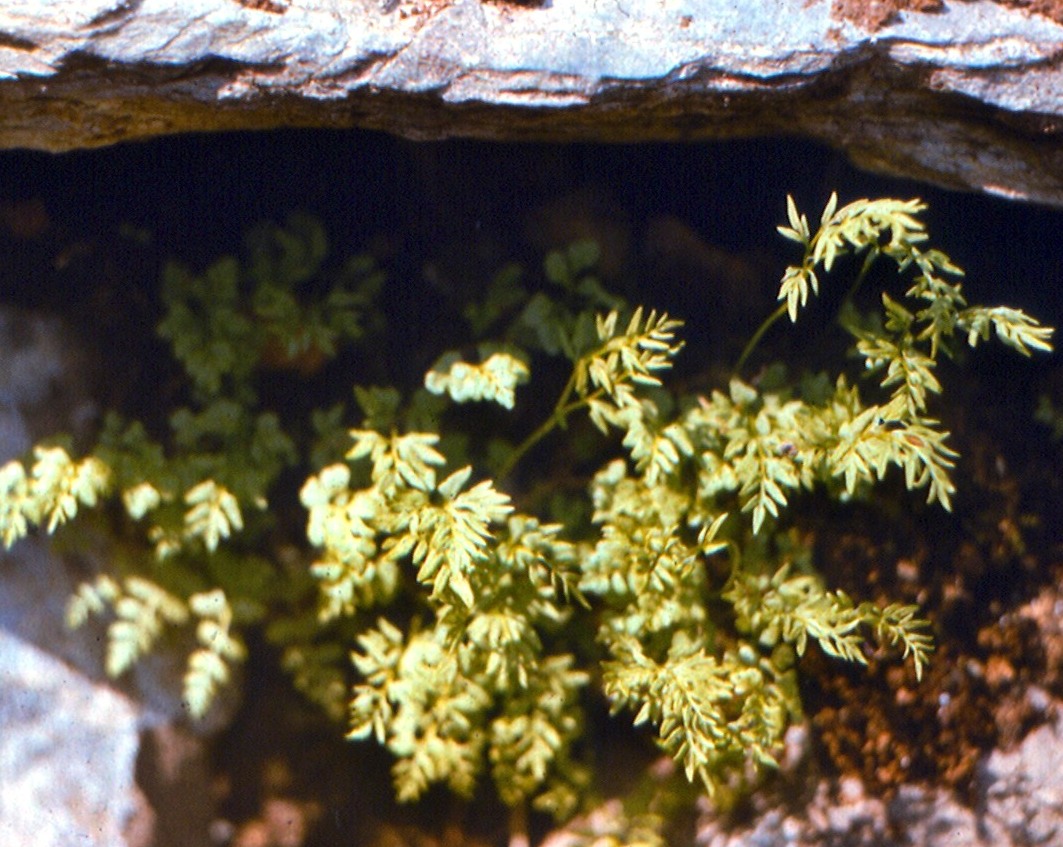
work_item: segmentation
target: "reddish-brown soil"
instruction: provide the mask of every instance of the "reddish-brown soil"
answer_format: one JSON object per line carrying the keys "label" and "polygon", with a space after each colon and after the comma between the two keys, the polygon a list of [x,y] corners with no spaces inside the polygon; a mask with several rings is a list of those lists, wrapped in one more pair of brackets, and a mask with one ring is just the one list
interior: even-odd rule
{"label": "reddish-brown soil", "polygon": [[[895,20],[897,15],[905,11],[926,12],[935,12],[943,10],[946,4],[943,0],[833,0],[832,12],[836,17],[850,21],[868,30],[875,30]],[[995,0],[1002,5],[1026,10],[1033,14],[1040,14],[1063,24],[1063,0]]]}

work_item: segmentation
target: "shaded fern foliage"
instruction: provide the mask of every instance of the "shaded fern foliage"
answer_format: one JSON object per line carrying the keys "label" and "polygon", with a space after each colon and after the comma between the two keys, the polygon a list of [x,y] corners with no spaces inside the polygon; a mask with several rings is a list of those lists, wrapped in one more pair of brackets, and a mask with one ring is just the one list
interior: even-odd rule
{"label": "shaded fern foliage", "polygon": [[[970,306],[962,294],[960,269],[928,243],[919,201],[862,200],[840,207],[832,196],[814,231],[791,199],[782,232],[802,253],[781,278],[778,309],[755,335],[729,383],[705,394],[676,395],[667,390],[667,373],[683,349],[681,320],[609,294],[594,274],[596,249],[584,243],[546,257],[543,289],[531,294],[513,268],[505,268],[463,313],[477,347],[442,352],[419,386],[354,386],[358,418],[342,403],[321,409],[297,432],[261,404],[254,377],[266,367],[310,368],[363,338],[386,291],[382,275],[365,256],[327,269],[327,241],[319,225],[304,216],[251,233],[243,258],[226,257],[200,273],[172,264],[164,273],[162,335],[187,373],[189,405],[173,411],[169,436],[155,440],[138,424],[110,415],[93,454],[75,461],[61,446],[38,446],[30,458],[0,467],[0,533],[8,548],[33,531],[52,533],[113,498],[114,532],[137,539],[139,555],[80,587],[68,606],[71,626],[97,614],[108,618],[107,671],[121,676],[171,628],[194,627],[197,647],[188,658],[183,694],[191,716],[201,718],[246,652],[240,632],[258,625],[277,643],[297,685],[348,726],[348,736],[388,747],[398,799],[415,801],[436,783],[468,796],[487,778],[504,802],[566,817],[578,810],[592,776],[578,753],[589,687],[596,686],[618,714],[649,728],[686,775],[710,793],[777,761],[786,729],[801,714],[794,660],[813,644],[839,660],[864,664],[869,643],[892,649],[920,676],[933,654],[928,625],[911,605],[878,606],[825,586],[804,556],[777,542],[793,499],[817,486],[842,499],[857,497],[892,472],[932,503],[951,509],[956,453],[931,407],[943,389],[934,369],[942,356],[994,338],[1024,355],[1050,350],[1051,330],[1015,308]],[[854,292],[876,262],[896,265],[898,286],[881,294],[878,314],[858,315],[848,298],[840,316],[862,367],[764,387],[742,376],[742,365],[766,328],[785,317],[795,324],[845,254],[863,258]],[[585,416],[613,451],[588,482],[583,521],[537,513],[508,491],[512,475],[533,449],[563,442],[576,416]],[[488,464],[470,462],[444,412],[452,404],[494,404],[509,411],[546,356],[566,361],[570,376],[521,443],[491,442]],[[302,548],[294,554],[271,549],[269,512],[278,481],[298,468],[304,478],[298,496],[306,516]],[[659,821],[633,817],[627,843],[655,843]]]}

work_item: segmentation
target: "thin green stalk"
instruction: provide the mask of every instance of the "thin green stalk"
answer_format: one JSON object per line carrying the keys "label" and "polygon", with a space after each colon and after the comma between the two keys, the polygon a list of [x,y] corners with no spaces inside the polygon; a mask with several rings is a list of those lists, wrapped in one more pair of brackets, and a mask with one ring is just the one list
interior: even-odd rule
{"label": "thin green stalk", "polygon": [[530,841],[528,830],[528,814],[526,802],[520,802],[510,810],[509,821],[509,829],[510,833],[507,847],[529,847]]}
{"label": "thin green stalk", "polygon": [[585,397],[574,400],[570,399],[575,390],[576,378],[581,362],[577,362],[569,379],[549,417],[517,446],[496,474],[496,480],[500,481],[506,479],[525,455],[537,444],[558,427],[563,427],[568,416],[573,412],[586,406],[590,400],[599,396],[604,392],[600,389]]}
{"label": "thin green stalk", "polygon": [[846,294],[843,303],[843,308],[851,302],[864,281],[872,265],[881,253],[878,249],[873,247],[868,253],[861,268],[854,282]]}
{"label": "thin green stalk", "polygon": [[[787,304],[784,302],[763,321],[745,346],[733,370],[734,375],[738,375],[748,359],[766,333],[787,311]],[[872,248],[867,255],[859,273],[846,295],[843,303],[848,304],[853,298],[865,279],[872,265],[880,252],[877,248]]]}
{"label": "thin green stalk", "polygon": [[740,373],[745,363],[764,335],[787,311],[787,304],[784,302],[770,315],[761,324],[745,346],[732,372],[736,375]]}

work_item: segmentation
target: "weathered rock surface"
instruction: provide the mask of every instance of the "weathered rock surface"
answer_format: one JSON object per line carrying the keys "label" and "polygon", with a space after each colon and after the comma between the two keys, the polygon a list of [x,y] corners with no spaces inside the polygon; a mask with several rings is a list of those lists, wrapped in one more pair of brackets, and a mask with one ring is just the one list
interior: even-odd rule
{"label": "weathered rock surface", "polygon": [[[1038,685],[1029,685],[1021,694],[1022,703],[998,704],[1000,710],[1019,710],[1043,722],[1017,743],[988,751],[980,760],[968,795],[962,798],[946,787],[916,781],[902,786],[889,797],[874,795],[856,776],[820,777],[809,774],[809,738],[800,724],[789,729],[778,782],[753,796],[751,807],[738,822],[722,819],[704,797],[696,838],[697,847],[967,847],[1025,847],[1063,844],[1063,701]],[[1063,592],[1055,587],[1046,588],[1013,614],[1035,628],[1046,655],[1045,685],[1054,688],[1063,665]],[[587,816],[550,835],[542,847],[572,847],[587,841],[576,833],[590,832],[603,837],[625,831],[631,824],[619,800],[611,800]],[[662,775],[674,767],[670,760],[662,759]]]}
{"label": "weathered rock surface", "polygon": [[133,703],[118,693],[97,685],[60,661],[0,628],[0,786],[0,841],[5,844],[56,847],[79,843],[101,847],[123,847],[144,842],[138,820],[149,811],[133,780],[138,747],[137,710]]}
{"label": "weathered rock surface", "polygon": [[783,844],[795,847],[967,847],[1020,847],[1063,843],[1063,778],[1058,767],[1063,753],[1063,721],[1059,719],[1032,732],[1013,751],[994,750],[982,764],[975,788],[977,798],[974,806],[959,801],[949,791],[918,785],[905,786],[889,801],[867,795],[857,779],[821,782],[808,803],[801,809],[772,808],[759,815],[755,825],[737,830],[724,827],[707,817],[697,842],[703,847],[766,847]]}
{"label": "weathered rock surface", "polygon": [[[211,814],[205,742],[181,722],[180,683],[184,653],[162,650],[140,663],[119,690],[103,676],[101,649],[105,641],[102,624],[71,631],[63,623],[65,603],[76,586],[59,558],[33,540],[24,540],[10,553],[0,552],[0,787],[0,844],[63,847],[76,843],[90,847],[202,847]],[[210,718],[213,729],[232,715],[230,707]]]}
{"label": "weathered rock surface", "polygon": [[[1063,777],[1058,766],[1063,756],[1063,718],[1059,717],[1029,734],[1014,751],[994,750],[982,763],[974,790],[974,805],[960,801],[948,790],[917,784],[904,786],[889,800],[869,795],[857,778],[823,779],[806,791],[804,786],[794,790],[801,798],[758,806],[754,823],[735,827],[716,818],[707,802],[696,840],[698,847],[910,847],[1022,847],[1063,844]],[[585,843],[588,832],[607,840],[631,826],[618,799],[611,801],[546,838],[542,847],[571,847]],[[1057,711],[1060,704],[1046,698],[1045,706]]]}
{"label": "weathered rock surface", "polygon": [[809,135],[843,149],[865,167],[1063,207],[1063,18],[1058,0],[1044,0],[1024,9],[987,1],[942,3],[883,0],[847,4],[844,0],[543,0],[520,5],[489,0],[11,0],[0,7],[0,146],[63,150],[184,131],[287,126],[356,126],[382,129],[420,140],[469,135],[482,138],[603,141],[692,140],[771,134]]}
{"label": "weathered rock surface", "polygon": [[[64,625],[66,603],[85,573],[74,576],[65,561],[36,538],[25,538],[7,552],[0,548],[0,845],[115,847],[200,847],[205,841],[210,812],[204,742],[183,725],[180,682],[187,650],[161,649],[138,664],[118,690],[103,673],[104,624],[97,620],[74,632]],[[0,464],[28,450],[36,440],[63,430],[77,436],[93,418],[94,407],[89,397],[89,356],[60,320],[6,308],[0,310]],[[230,718],[235,704],[231,698],[214,712],[200,730],[215,730]],[[76,565],[86,569],[98,551],[81,550]]]}

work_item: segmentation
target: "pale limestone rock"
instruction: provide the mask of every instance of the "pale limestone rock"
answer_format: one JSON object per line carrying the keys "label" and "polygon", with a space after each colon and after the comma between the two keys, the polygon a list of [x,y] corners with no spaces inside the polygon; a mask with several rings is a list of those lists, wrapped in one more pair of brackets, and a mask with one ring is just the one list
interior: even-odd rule
{"label": "pale limestone rock", "polygon": [[19,0],[0,7],[0,146],[62,150],[185,131],[288,126],[354,126],[383,129],[417,140],[462,136],[513,140],[600,141],[696,140],[786,133],[815,138],[842,149],[863,166],[946,185],[1063,206],[1063,25],[1042,16],[984,0],[945,3],[939,12],[905,12],[873,31],[840,17],[832,0],[547,0],[530,6],[483,0]]}

